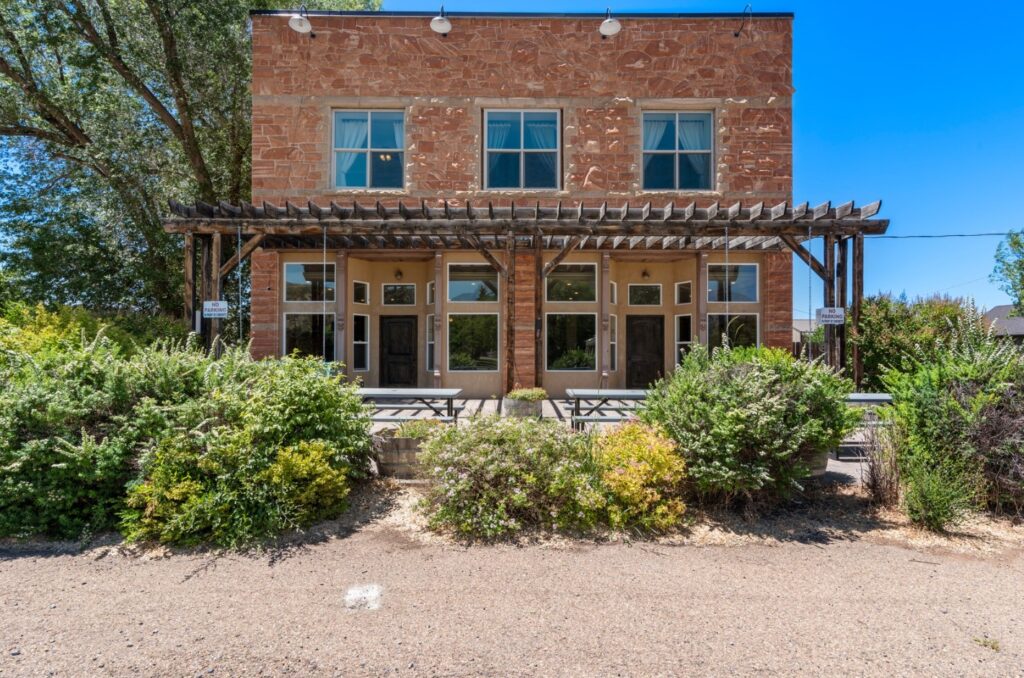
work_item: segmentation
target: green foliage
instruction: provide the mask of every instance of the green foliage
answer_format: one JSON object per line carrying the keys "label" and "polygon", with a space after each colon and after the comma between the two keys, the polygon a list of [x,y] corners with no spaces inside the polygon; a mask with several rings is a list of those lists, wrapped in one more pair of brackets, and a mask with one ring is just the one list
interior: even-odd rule
{"label": "green foliage", "polygon": [[996,263],[991,278],[992,282],[997,283],[1012,299],[1018,314],[1024,313],[1024,231],[1009,233],[1004,241],[999,244],[995,256]]}
{"label": "green foliage", "polygon": [[937,296],[909,301],[905,298],[883,294],[866,298],[863,303],[861,320],[850,339],[859,346],[864,365],[864,388],[871,391],[883,391],[882,377],[886,370],[910,371],[917,362],[929,362],[935,358],[937,348],[951,336],[953,326],[971,316],[980,327],[980,319],[973,312],[971,305],[959,299]]}
{"label": "green foliage", "polygon": [[975,311],[953,325],[950,337],[935,341],[928,351],[929,360],[914,360],[905,371],[889,370],[883,377],[884,386],[894,397],[894,406],[888,414],[901,434],[897,455],[907,509],[911,517],[932,529],[943,529],[946,523],[963,514],[959,509],[977,495],[978,484],[991,507],[1024,514],[1024,408],[1019,403],[1024,383],[1024,348],[1000,339],[983,330]]}
{"label": "green foliage", "polygon": [[365,475],[369,450],[369,417],[355,386],[342,384],[340,378],[325,375],[322,364],[312,358],[264,361],[243,380],[220,380],[199,399],[185,402],[174,411],[173,426],[156,440],[152,453],[143,457],[140,479],[131,486],[121,527],[129,539],[184,543],[210,542],[224,546],[240,546],[341,513],[348,490],[348,477]]}
{"label": "green foliage", "polygon": [[573,433],[556,421],[486,416],[471,418],[463,425],[444,428],[421,446],[420,459],[425,475],[433,481],[426,503],[432,527],[450,529],[463,536],[489,538],[513,534],[527,528],[585,529],[594,526],[603,502],[586,437]]}
{"label": "green foliage", "polygon": [[539,402],[549,398],[545,389],[537,387],[538,388],[519,388],[511,390],[505,397],[511,400],[516,400],[526,402]]}
{"label": "green foliage", "polygon": [[445,426],[444,422],[434,419],[415,419],[403,422],[395,429],[394,437],[425,439],[438,430],[439,427]]}
{"label": "green foliage", "polygon": [[631,421],[597,437],[594,443],[593,456],[608,499],[606,510],[608,524],[615,529],[634,527],[648,531],[666,531],[679,525],[686,509],[681,497],[682,485],[685,475],[685,463],[676,451],[674,443],[658,430],[638,422]]}
{"label": "green foliage", "polygon": [[797,360],[782,349],[721,348],[709,355],[706,350],[689,351],[672,375],[658,384],[650,393],[640,416],[642,420],[662,427],[675,442],[687,462],[688,477],[698,495],[705,500],[728,502],[735,500],[783,499],[801,488],[801,483],[809,474],[808,460],[838,445],[859,419],[859,414],[847,407],[844,401],[854,385],[820,363]]}
{"label": "green foliage", "polygon": [[577,348],[566,350],[557,358],[551,363],[550,369],[559,370],[584,369],[593,369],[595,357],[593,352]]}
{"label": "green foliage", "polygon": [[[7,323],[0,334],[0,536],[46,535],[73,538],[114,527],[125,508],[126,486],[134,481],[133,508],[124,525],[135,538],[152,536],[172,540],[214,539],[222,543],[235,543],[266,534],[272,527],[304,524],[320,515],[345,490],[334,475],[359,476],[367,465],[369,422],[355,388],[325,374],[321,364],[311,360],[253,361],[244,349],[229,350],[216,360],[193,341],[162,343],[127,351],[104,335],[83,342],[81,328],[74,323],[63,335],[51,316],[31,308],[25,327]],[[192,528],[180,514],[188,513],[161,493],[166,487],[156,482],[192,464],[203,473],[187,473],[197,492],[181,499],[203,499],[205,508],[220,511],[213,525],[199,522],[200,509],[190,503]],[[236,488],[239,503],[265,496],[279,522],[268,521],[257,512],[248,524],[240,526],[230,521],[243,511],[224,493],[211,501],[208,484]],[[33,328],[44,337],[27,352],[12,336],[27,338]],[[230,482],[244,480],[260,491],[247,494]],[[164,533],[162,517],[176,520]],[[212,481],[215,466],[224,472]],[[137,499],[147,492],[152,502]]]}

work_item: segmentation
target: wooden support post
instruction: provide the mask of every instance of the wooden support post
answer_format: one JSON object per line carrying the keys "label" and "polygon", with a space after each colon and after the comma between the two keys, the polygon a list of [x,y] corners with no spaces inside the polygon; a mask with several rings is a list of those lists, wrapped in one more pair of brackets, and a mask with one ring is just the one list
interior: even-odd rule
{"label": "wooden support post", "polygon": [[[864,237],[861,233],[853,236],[852,293],[852,321],[855,337],[859,336],[864,288]],[[863,364],[858,342],[854,341],[851,349],[853,366],[853,377],[858,389],[863,383]]]}
{"label": "wooden support post", "polygon": [[543,245],[541,236],[534,236],[535,262],[536,267],[535,304],[535,339],[538,350],[535,350],[535,379],[537,387],[542,387],[543,382],[544,367],[542,359],[544,351],[539,350],[543,336],[542,330],[543,316],[543,288],[545,284],[544,277]]}
{"label": "wooden support post", "polygon": [[694,293],[696,301],[698,336],[699,343],[704,346],[709,346],[707,315],[707,307],[708,289],[706,277],[707,273],[708,255],[706,251],[698,251],[696,255],[696,276]]}
{"label": "wooden support post", "polygon": [[[203,302],[211,299],[211,272],[212,267],[211,252],[212,236],[203,236],[199,238],[200,248],[200,276],[199,309],[202,313]],[[204,345],[207,349],[211,346],[210,323],[201,312],[200,331]]]}
{"label": "wooden support post", "polygon": [[598,372],[601,376],[600,383],[600,388],[608,388],[609,374],[611,362],[610,341],[610,256],[609,252],[603,252],[598,275],[598,300],[600,309],[598,366]]}
{"label": "wooden support post", "polygon": [[335,359],[345,365],[346,374],[350,374],[350,367],[347,363],[347,321],[348,291],[349,287],[347,270],[348,256],[348,251],[340,251],[336,254],[335,271],[335,290],[336,294],[335,325]]}
{"label": "wooden support post", "polygon": [[[839,238],[838,245],[837,286],[837,305],[847,309],[848,305],[848,238]],[[838,364],[841,370],[847,371],[846,355],[847,351],[847,325],[845,321],[842,326],[837,326],[838,340]]]}
{"label": "wooden support post", "polygon": [[183,266],[184,272],[184,311],[185,321],[190,331],[195,330],[195,319],[194,315],[195,307],[195,275],[194,266],[195,262],[194,235],[190,233],[186,233],[184,240]]}
{"label": "wooden support post", "polygon": [[447,355],[447,336],[442,337],[442,332],[447,326],[443,321],[443,315],[444,311],[443,302],[446,296],[446,292],[443,286],[443,255],[441,251],[436,251],[434,259],[434,274],[435,290],[434,313],[434,363],[433,376],[434,388],[442,388],[442,357]]}
{"label": "wooden support post", "polygon": [[[212,235],[211,251],[210,288],[210,300],[220,300],[222,295],[220,269],[222,261],[222,236],[219,232]],[[211,338],[219,338],[221,334],[222,322],[219,318],[211,321]]]}
{"label": "wooden support post", "polygon": [[[835,306],[835,275],[836,271],[835,260],[835,237],[827,233],[824,237],[824,266],[826,274],[823,299],[825,308]],[[825,353],[827,363],[834,368],[838,368],[835,347],[835,337],[836,333],[833,325],[826,325],[824,329],[825,339]]]}

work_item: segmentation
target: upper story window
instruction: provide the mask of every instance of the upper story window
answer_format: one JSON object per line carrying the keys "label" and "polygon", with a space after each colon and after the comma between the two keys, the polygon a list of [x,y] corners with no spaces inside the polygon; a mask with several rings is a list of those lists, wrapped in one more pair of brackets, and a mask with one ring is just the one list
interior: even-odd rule
{"label": "upper story window", "polygon": [[402,188],[404,184],[403,172],[404,116],[403,111],[369,111],[348,110],[334,112],[333,160],[334,164],[334,186],[341,189],[358,188]]}
{"label": "upper story window", "polygon": [[485,171],[484,184],[486,189],[559,189],[560,122],[558,111],[524,111],[492,110],[485,112]]}
{"label": "upper story window", "polygon": [[643,116],[643,190],[708,190],[712,188],[712,143],[713,117],[712,113],[692,112],[645,112]]}

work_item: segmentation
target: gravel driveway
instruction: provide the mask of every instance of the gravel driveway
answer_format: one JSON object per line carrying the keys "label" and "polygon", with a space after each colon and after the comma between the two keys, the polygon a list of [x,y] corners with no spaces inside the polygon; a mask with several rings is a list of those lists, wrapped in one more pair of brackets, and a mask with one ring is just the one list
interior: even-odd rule
{"label": "gravel driveway", "polygon": [[878,675],[1024,675],[1024,560],[1018,550],[980,557],[921,550],[864,537],[776,540],[729,546],[572,543],[464,548],[419,538],[379,518],[263,555],[131,554],[116,546],[65,554],[52,545],[0,545],[0,675],[354,675],[728,675],[760,673]]}

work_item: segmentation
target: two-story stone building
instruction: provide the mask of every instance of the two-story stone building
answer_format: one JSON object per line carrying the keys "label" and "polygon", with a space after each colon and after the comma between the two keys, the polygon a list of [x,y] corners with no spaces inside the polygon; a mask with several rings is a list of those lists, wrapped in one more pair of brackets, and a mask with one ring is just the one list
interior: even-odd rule
{"label": "two-story stone building", "polygon": [[223,262],[221,237],[243,234],[252,259],[251,338],[255,356],[274,356],[300,351],[343,362],[349,374],[373,386],[455,386],[474,396],[501,395],[514,385],[542,385],[555,395],[570,387],[642,387],[671,370],[682,352],[694,343],[716,346],[727,333],[733,344],[791,345],[794,250],[836,291],[835,262],[818,263],[799,243],[824,236],[845,261],[845,243],[853,241],[855,260],[865,229],[884,230],[886,221],[870,219],[878,207],[792,205],[792,14],[617,16],[622,31],[606,39],[598,31],[603,15],[451,15],[447,36],[430,29],[430,14],[310,12],[311,33],[294,31],[285,12],[253,12],[252,187],[253,204],[177,206],[167,229],[185,234],[190,298],[193,248],[203,251],[200,298],[218,299],[221,278],[240,257]]}

